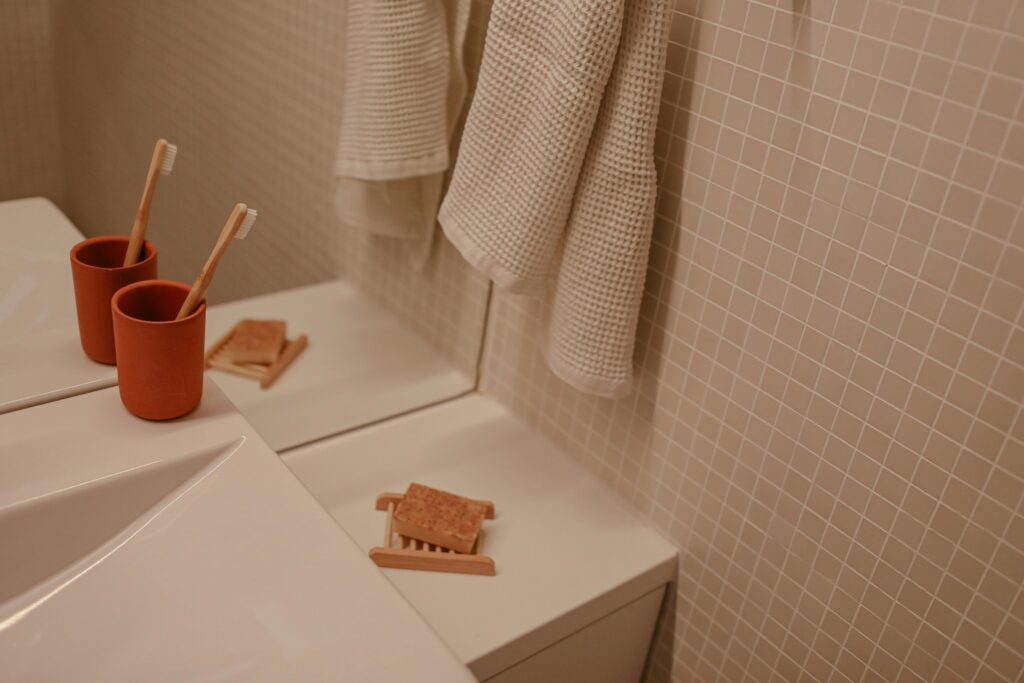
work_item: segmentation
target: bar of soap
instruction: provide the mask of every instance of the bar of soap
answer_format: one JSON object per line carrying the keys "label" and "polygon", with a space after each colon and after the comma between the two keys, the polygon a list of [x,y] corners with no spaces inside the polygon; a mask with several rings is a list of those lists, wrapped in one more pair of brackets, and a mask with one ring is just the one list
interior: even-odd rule
{"label": "bar of soap", "polygon": [[284,344],[286,332],[286,322],[278,320],[262,320],[244,319],[237,325],[233,334],[223,348],[222,354],[225,359],[237,363],[244,362],[248,363],[271,364],[277,359]]}
{"label": "bar of soap", "polygon": [[405,536],[463,553],[471,552],[480,532],[486,509],[484,503],[412,482],[393,513],[393,526],[396,532]]}

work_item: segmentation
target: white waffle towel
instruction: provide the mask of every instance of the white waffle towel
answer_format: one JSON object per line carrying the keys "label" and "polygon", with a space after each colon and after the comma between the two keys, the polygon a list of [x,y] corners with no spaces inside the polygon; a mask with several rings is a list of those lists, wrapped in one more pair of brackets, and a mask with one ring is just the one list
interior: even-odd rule
{"label": "white waffle towel", "polygon": [[335,173],[339,178],[335,207],[343,223],[379,234],[409,239],[431,234],[441,196],[443,175],[449,166],[449,142],[467,90],[461,53],[472,0],[349,0],[347,14],[345,80]]}
{"label": "white waffle towel", "polygon": [[438,217],[448,237],[464,256],[498,285],[513,292],[550,294],[546,355],[553,372],[583,392],[620,397],[632,389],[632,359],[650,242],[657,185],[653,148],[667,46],[668,0],[579,0],[556,2],[529,0],[494,0],[475,97],[469,112],[450,187]]}

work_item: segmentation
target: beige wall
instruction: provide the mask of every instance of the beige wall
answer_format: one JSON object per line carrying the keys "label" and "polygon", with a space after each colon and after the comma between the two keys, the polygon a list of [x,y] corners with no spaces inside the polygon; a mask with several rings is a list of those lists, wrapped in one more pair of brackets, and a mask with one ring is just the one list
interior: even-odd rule
{"label": "beige wall", "polygon": [[637,350],[640,390],[623,401],[598,400],[569,390],[548,372],[535,344],[542,315],[537,304],[509,296],[496,297],[485,356],[483,385],[597,472],[680,547],[681,564],[675,598],[662,624],[651,681],[1020,681],[1024,664],[1024,420],[1024,333],[1021,316],[1024,299],[1024,129],[1021,106],[1024,83],[1024,2],[947,0],[677,0],[657,146],[662,188]]}
{"label": "beige wall", "polygon": [[340,277],[355,283],[412,324],[469,372],[475,368],[487,295],[487,281],[464,264],[444,240],[439,240],[425,274],[413,271],[402,247],[343,228],[333,217],[334,162],[343,84],[345,2],[320,1],[236,0],[217,1],[107,0],[100,2],[53,0],[55,50],[68,191],[63,209],[89,235],[129,231],[155,139],[165,137],[180,147],[173,173],[160,181],[148,234],[159,247],[161,276],[187,281],[195,277],[234,202],[244,201],[259,210],[260,217],[251,235],[221,263],[210,297],[214,301],[230,300]]}
{"label": "beige wall", "polygon": [[59,203],[63,199],[64,179],[61,169],[59,129],[56,108],[49,0],[0,0],[0,126],[0,201],[29,196],[44,196]]}

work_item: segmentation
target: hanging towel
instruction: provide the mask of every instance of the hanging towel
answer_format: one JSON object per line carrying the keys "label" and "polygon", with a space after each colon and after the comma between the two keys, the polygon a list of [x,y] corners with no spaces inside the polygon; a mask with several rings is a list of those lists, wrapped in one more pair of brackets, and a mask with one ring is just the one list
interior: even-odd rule
{"label": "hanging towel", "polygon": [[550,297],[545,352],[551,369],[566,382],[583,391],[606,396],[623,396],[631,391],[633,350],[649,250],[657,185],[653,148],[667,46],[668,0],[580,0],[550,3],[527,0],[494,0],[476,94],[470,108],[452,180],[438,217],[446,234],[465,257],[501,287],[513,292],[544,294]]}
{"label": "hanging towel", "polygon": [[449,142],[465,97],[466,87],[462,51],[472,0],[349,0],[346,36],[345,87],[335,174],[339,176],[334,208],[344,224],[378,234],[401,238],[430,238],[441,196],[444,174],[449,166]]}

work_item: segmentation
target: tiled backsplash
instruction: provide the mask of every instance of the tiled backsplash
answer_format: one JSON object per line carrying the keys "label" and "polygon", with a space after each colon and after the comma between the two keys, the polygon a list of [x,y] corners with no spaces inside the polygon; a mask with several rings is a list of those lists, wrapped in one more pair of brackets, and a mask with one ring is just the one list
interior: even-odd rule
{"label": "tiled backsplash", "polygon": [[566,387],[550,374],[537,348],[544,313],[536,302],[499,294],[494,304],[484,364],[484,390],[502,399],[598,473],[680,546],[681,565],[674,603],[663,619],[648,678],[655,681],[1020,681],[1024,667],[1024,420],[1020,414],[1024,391],[1024,124],[1024,2],[1001,0],[676,0],[657,151],[662,186],[636,356],[641,382],[631,397],[618,401],[588,397]]}
{"label": "tiled backsplash", "polygon": [[37,0],[3,0],[0,4],[0,134],[0,201],[22,197],[42,195],[58,203],[63,199],[64,179],[60,162],[60,140],[56,104],[49,2]]}
{"label": "tiled backsplash", "polygon": [[173,173],[159,182],[149,234],[159,247],[161,276],[191,282],[235,201],[247,201],[261,216],[249,238],[221,264],[211,300],[225,301],[343,276],[407,320],[471,374],[475,369],[487,292],[487,281],[458,258],[452,247],[440,238],[425,274],[414,271],[399,245],[338,225],[333,209],[335,183],[333,169],[344,84],[345,3],[328,0],[183,2],[112,0],[99,3],[52,0],[58,84],[68,190],[64,210],[87,235],[129,231],[154,141],[162,135],[180,147]]}

